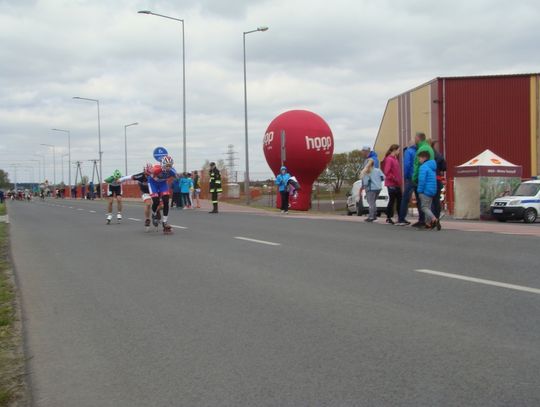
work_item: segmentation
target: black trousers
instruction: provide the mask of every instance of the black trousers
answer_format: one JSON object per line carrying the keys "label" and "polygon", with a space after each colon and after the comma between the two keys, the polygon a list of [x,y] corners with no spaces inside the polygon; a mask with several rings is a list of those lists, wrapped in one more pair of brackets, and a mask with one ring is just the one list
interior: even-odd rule
{"label": "black trousers", "polygon": [[289,195],[288,191],[280,191],[281,199],[281,210],[286,211],[288,211],[289,207]]}
{"label": "black trousers", "polygon": [[189,195],[189,193],[182,193],[182,198],[183,206],[191,206],[191,201]]}
{"label": "black trousers", "polygon": [[211,196],[212,202],[213,204],[217,204],[218,202],[218,192],[211,192]]}
{"label": "black trousers", "polygon": [[441,181],[437,180],[437,189],[436,194],[433,198],[432,205],[431,209],[436,218],[438,219],[440,218],[441,210],[441,199],[440,201],[443,185]]}
{"label": "black trousers", "polygon": [[400,187],[388,187],[389,199],[389,201],[386,212],[388,218],[393,218],[394,214],[394,206],[396,206],[396,204],[398,213],[401,206],[402,196],[402,192]]}
{"label": "black trousers", "polygon": [[173,192],[172,200],[174,205],[178,208],[181,208],[183,205],[182,206],[181,193],[179,192]]}

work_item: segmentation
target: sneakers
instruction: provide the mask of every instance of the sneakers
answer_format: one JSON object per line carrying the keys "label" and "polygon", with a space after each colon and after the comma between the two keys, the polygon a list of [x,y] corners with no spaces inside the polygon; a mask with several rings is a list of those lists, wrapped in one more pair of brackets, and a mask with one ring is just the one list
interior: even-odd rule
{"label": "sneakers", "polygon": [[363,220],[366,222],[371,223],[375,221],[375,219],[367,218]]}
{"label": "sneakers", "polygon": [[393,220],[391,218],[387,218],[386,221],[387,225],[388,224],[394,225],[395,224]]}
{"label": "sneakers", "polygon": [[424,222],[417,222],[413,224],[412,223],[412,227],[419,228],[426,227],[426,223]]}
{"label": "sneakers", "polygon": [[395,226],[407,226],[411,225],[411,222],[404,220],[406,221],[398,221],[396,224],[395,222]]}

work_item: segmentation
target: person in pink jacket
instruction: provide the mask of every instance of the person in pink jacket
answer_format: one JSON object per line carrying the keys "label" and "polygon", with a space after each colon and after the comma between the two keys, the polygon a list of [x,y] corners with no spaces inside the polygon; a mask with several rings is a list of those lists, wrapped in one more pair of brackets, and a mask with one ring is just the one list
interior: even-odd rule
{"label": "person in pink jacket", "polygon": [[382,169],[385,175],[385,186],[387,187],[389,195],[389,200],[386,212],[387,214],[387,219],[385,223],[394,224],[393,218],[394,216],[394,206],[397,205],[397,210],[399,211],[402,198],[402,192],[401,187],[402,183],[401,166],[398,159],[400,152],[400,146],[396,144],[392,144],[388,150],[383,161]]}

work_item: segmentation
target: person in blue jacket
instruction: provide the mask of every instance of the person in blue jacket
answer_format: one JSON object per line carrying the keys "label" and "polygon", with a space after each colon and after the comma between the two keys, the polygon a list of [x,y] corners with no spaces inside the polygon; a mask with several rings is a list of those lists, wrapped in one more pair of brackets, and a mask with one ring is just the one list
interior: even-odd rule
{"label": "person in blue jacket", "polygon": [[374,164],[374,168],[379,168],[379,160],[376,152],[372,150],[370,146],[363,146],[361,151],[362,151],[364,158],[364,162],[363,169],[366,166],[368,159],[372,159]]}
{"label": "person in blue jacket", "polygon": [[190,191],[193,189],[193,181],[190,177],[190,174],[186,173],[183,173],[182,177],[180,180],[180,185],[182,197],[182,200],[184,208],[186,208],[190,209],[191,207]]}
{"label": "person in blue jacket", "polygon": [[417,156],[420,164],[417,189],[422,211],[425,215],[426,223],[426,227],[431,229],[435,227],[439,230],[441,230],[441,226],[439,221],[435,216],[431,210],[433,198],[437,193],[437,177],[436,173],[437,169],[437,164],[434,159],[430,159],[430,155],[428,151],[420,151]]}
{"label": "person in blue jacket", "polygon": [[[414,162],[417,151],[417,146],[413,142],[413,144],[405,148],[403,154],[403,166],[404,188],[403,194],[398,216],[397,226],[405,226],[411,224],[406,218],[408,212],[410,199],[413,193],[416,189],[412,180],[414,171]],[[420,220],[424,221],[424,216],[420,209],[419,202],[418,204],[418,209],[420,216]]]}
{"label": "person in blue jacket", "polygon": [[288,214],[289,202],[289,198],[288,183],[291,177],[291,176],[288,172],[286,167],[282,166],[280,170],[280,174],[276,178],[275,183],[278,187],[279,192],[281,197],[281,213]]}

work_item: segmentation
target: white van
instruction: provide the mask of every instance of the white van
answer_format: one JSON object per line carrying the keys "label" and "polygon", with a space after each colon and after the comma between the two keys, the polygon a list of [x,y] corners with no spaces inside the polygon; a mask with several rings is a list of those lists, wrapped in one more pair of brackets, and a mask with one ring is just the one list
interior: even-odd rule
{"label": "white van", "polygon": [[[347,215],[351,216],[354,214],[360,216],[369,212],[369,207],[366,196],[365,191],[362,190],[362,181],[358,180],[353,185],[350,192],[347,195]],[[378,198],[376,202],[377,206],[377,216],[386,211],[388,205],[389,197],[387,186],[383,186]]]}
{"label": "white van", "polygon": [[540,211],[540,180],[534,180],[521,183],[511,196],[500,197],[494,200],[491,205],[491,213],[494,218],[501,222],[509,220],[522,220],[526,223],[534,223]]}

